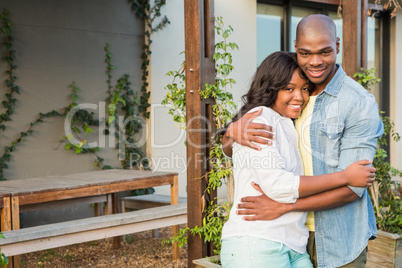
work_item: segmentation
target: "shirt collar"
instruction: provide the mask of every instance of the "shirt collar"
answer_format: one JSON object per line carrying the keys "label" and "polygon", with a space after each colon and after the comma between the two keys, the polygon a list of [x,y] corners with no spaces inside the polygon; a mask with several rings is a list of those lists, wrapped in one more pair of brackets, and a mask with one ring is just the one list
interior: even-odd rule
{"label": "shirt collar", "polygon": [[346,75],[346,74],[343,69],[339,64],[336,64],[337,68],[338,68],[335,74],[331,80],[327,85],[323,91],[324,92],[332,96],[336,97],[340,89]]}

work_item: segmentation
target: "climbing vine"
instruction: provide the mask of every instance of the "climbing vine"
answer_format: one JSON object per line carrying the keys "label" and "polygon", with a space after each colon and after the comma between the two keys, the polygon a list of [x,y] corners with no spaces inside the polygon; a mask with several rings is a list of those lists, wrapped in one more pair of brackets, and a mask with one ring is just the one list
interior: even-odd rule
{"label": "climbing vine", "polygon": [[132,8],[136,15],[145,22],[145,39],[144,50],[141,56],[142,62],[141,66],[142,74],[142,78],[141,95],[139,101],[139,111],[144,117],[148,119],[150,115],[148,108],[150,107],[149,98],[150,100],[149,82],[148,82],[151,51],[151,46],[152,42],[151,38],[152,34],[162,29],[167,26],[170,22],[166,16],[163,16],[161,21],[155,25],[154,23],[156,19],[162,16],[161,9],[166,4],[166,0],[155,0],[152,8],[149,0],[129,0],[132,4]]}
{"label": "climbing vine", "polygon": [[[121,161],[121,168],[134,168],[149,169],[149,162],[139,143],[135,138],[143,128],[144,121],[141,116],[148,118],[150,114],[148,110],[150,93],[148,89],[149,64],[151,51],[151,35],[165,27],[169,22],[166,16],[156,26],[152,27],[156,19],[161,16],[161,9],[167,2],[157,0],[152,8],[147,1],[130,0],[135,14],[145,21],[146,28],[144,33],[145,39],[142,56],[142,86],[139,94],[132,89],[128,73],[117,80],[117,84],[113,87],[112,78],[112,73],[115,68],[112,63],[112,55],[110,45],[106,44],[104,48],[105,53],[107,94],[105,101],[108,113],[106,121],[107,128],[105,134],[113,135],[119,140],[116,147],[119,151],[118,156]],[[113,167],[105,164],[103,159],[99,154],[100,148],[89,145],[86,135],[94,131],[94,127],[99,127],[99,119],[95,119],[95,114],[84,109],[76,109],[70,121],[71,134],[65,136],[60,140],[60,144],[64,144],[65,150],[72,150],[77,154],[93,153],[96,158],[95,165],[103,169],[109,169]],[[1,15],[2,31],[5,38],[4,45],[6,49],[5,59],[8,65],[6,84],[8,91],[2,104],[5,110],[0,116],[0,130],[5,131],[6,127],[4,122],[10,121],[17,101],[15,94],[19,94],[19,88],[15,83],[17,78],[14,74],[16,67],[14,63],[16,53],[13,48],[14,40],[11,34],[11,22],[9,18],[10,12],[6,9]],[[46,113],[40,113],[35,121],[31,122],[28,129],[20,133],[19,137],[3,148],[4,152],[0,159],[0,180],[5,180],[3,169],[9,168],[7,164],[11,159],[11,153],[15,151],[17,145],[23,141],[26,136],[32,134],[36,125],[51,117],[65,117],[78,105],[77,100],[81,91],[74,81],[70,86],[71,90],[71,103],[59,111],[54,110]],[[148,189],[144,193],[151,193],[153,189]],[[111,126],[117,131],[110,132]],[[79,142],[69,142],[73,138]]]}
{"label": "climbing vine", "polygon": [[[127,169],[135,167],[149,169],[145,154],[136,140],[135,135],[139,133],[143,128],[143,122],[139,110],[139,102],[138,94],[131,88],[130,75],[124,74],[117,81],[114,87],[111,81],[114,68],[112,61],[112,54],[110,50],[110,44],[105,44],[105,57],[107,81],[107,97],[104,101],[108,111],[108,117],[104,119],[109,128],[105,130],[109,136],[113,134],[118,141],[116,148],[119,149],[118,156],[121,161],[121,167]],[[80,109],[75,112],[70,124],[72,133],[71,135],[78,138],[78,143],[71,142],[71,136],[66,136],[60,141],[66,143],[64,148],[74,150],[77,154],[84,153],[93,153],[96,158],[96,165],[103,169],[109,169],[113,167],[104,164],[104,159],[97,152],[101,149],[98,147],[90,147],[87,140],[81,136],[93,131],[92,126],[99,126],[99,120],[95,119],[94,114],[82,109]],[[77,85],[73,82],[70,87],[72,88],[72,92],[71,96],[73,101],[69,109],[66,110],[65,115],[69,113],[71,108],[77,106],[76,100],[80,91]]]}
{"label": "climbing vine", "polygon": [[2,101],[2,106],[6,109],[4,113],[0,114],[0,129],[4,132],[7,127],[3,123],[11,120],[11,116],[14,112],[15,106],[17,99],[14,97],[16,93],[19,94],[19,87],[15,84],[16,78],[14,72],[17,67],[14,62],[15,58],[15,51],[13,47],[14,39],[12,35],[11,26],[11,22],[9,18],[9,10],[4,10],[1,14],[2,32],[5,38],[4,45],[6,49],[6,54],[4,58],[8,66],[6,73],[7,75],[6,84],[8,91],[5,95],[5,100]]}
{"label": "climbing vine", "polygon": [[[234,115],[236,108],[232,94],[228,91],[235,84],[235,80],[229,77],[234,69],[231,52],[238,48],[237,44],[228,41],[230,36],[233,32],[232,26],[225,26],[222,17],[217,17],[215,29],[217,35],[222,37],[222,41],[215,44],[215,52],[213,56],[215,63],[215,72],[216,78],[214,84],[205,84],[199,91],[201,99],[213,98],[214,102],[212,107],[215,123],[217,129],[221,128],[229,123]],[[227,221],[231,205],[229,197],[227,202],[217,203],[215,199],[206,204],[202,226],[196,226],[191,229],[188,227],[180,231],[178,235],[170,239],[170,242],[177,242],[180,246],[187,242],[188,232],[192,235],[199,235],[203,238],[205,242],[212,242],[215,247],[214,253],[219,254],[221,246],[220,240],[223,224]],[[173,120],[179,124],[181,128],[186,128],[186,93],[184,67],[185,63],[183,63],[178,71],[171,71],[166,74],[172,77],[173,81],[165,87],[167,92],[162,104],[169,107],[169,114],[173,115]],[[216,188],[221,186],[223,182],[231,179],[232,172],[231,165],[231,161],[225,157],[222,151],[222,143],[221,136],[217,135],[210,146],[210,153],[208,158],[210,169],[206,175],[208,182],[205,192],[210,193],[211,189],[215,190]]]}

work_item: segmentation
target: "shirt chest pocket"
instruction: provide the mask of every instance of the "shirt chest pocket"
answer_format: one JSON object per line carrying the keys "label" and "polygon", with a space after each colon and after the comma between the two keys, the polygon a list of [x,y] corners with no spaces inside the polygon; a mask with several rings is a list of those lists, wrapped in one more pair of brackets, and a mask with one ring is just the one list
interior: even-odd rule
{"label": "shirt chest pocket", "polygon": [[319,136],[320,148],[322,148],[322,153],[324,157],[323,161],[329,165],[334,167],[338,166],[338,163],[340,151],[341,138],[343,134],[344,127],[344,123],[321,123],[319,129]]}

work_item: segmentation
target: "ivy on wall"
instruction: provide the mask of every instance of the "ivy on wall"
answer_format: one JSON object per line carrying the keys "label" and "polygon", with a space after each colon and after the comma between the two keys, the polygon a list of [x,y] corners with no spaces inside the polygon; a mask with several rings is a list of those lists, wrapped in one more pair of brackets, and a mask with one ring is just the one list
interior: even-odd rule
{"label": "ivy on wall", "polygon": [[15,51],[13,48],[14,38],[12,37],[11,26],[11,22],[9,18],[9,10],[4,10],[1,15],[2,31],[5,37],[4,46],[6,49],[6,54],[4,58],[8,66],[6,73],[7,75],[6,84],[8,91],[5,95],[5,100],[2,101],[2,106],[6,109],[4,113],[0,114],[0,129],[4,132],[7,127],[3,123],[11,120],[11,116],[14,112],[15,106],[17,99],[14,97],[16,93],[19,94],[19,87],[15,84],[16,78],[14,72],[17,67],[14,63],[15,57]]}
{"label": "ivy on wall", "polygon": [[[155,5],[151,8],[147,1],[140,1],[130,0],[132,8],[136,15],[145,21],[147,28],[144,32],[145,42],[143,49],[141,71],[142,69],[142,86],[139,94],[132,89],[129,75],[125,74],[118,79],[114,87],[112,81],[112,73],[115,68],[112,63],[112,55],[109,43],[104,46],[105,53],[107,94],[105,101],[108,113],[108,118],[96,119],[94,113],[79,108],[71,119],[70,129],[72,134],[64,136],[60,141],[64,146],[66,150],[71,150],[78,154],[92,153],[95,157],[95,165],[103,169],[110,169],[114,167],[104,163],[104,159],[100,155],[101,148],[89,146],[86,136],[99,126],[99,120],[106,120],[106,127],[105,134],[115,135],[118,141],[116,147],[119,151],[118,155],[121,160],[121,168],[127,169],[132,168],[149,169],[149,162],[139,143],[135,139],[136,135],[142,130],[145,121],[142,117],[149,118],[150,113],[148,109],[150,105],[149,101],[150,95],[148,82],[150,57],[151,53],[150,47],[152,42],[151,34],[162,29],[170,22],[165,15],[162,20],[156,27],[152,27],[154,20],[161,16],[161,9],[167,1],[155,1]],[[5,81],[8,90],[2,103],[5,111],[0,114],[0,131],[7,131],[4,122],[11,121],[11,116],[14,112],[17,100],[15,95],[20,93],[19,87],[14,83],[17,79],[14,73],[17,67],[14,62],[16,53],[13,47],[14,41],[12,36],[10,14],[9,10],[4,10],[1,14],[1,24],[2,32],[5,38],[4,45],[6,49],[6,54],[4,58],[8,66],[6,73],[7,77]],[[36,125],[51,117],[65,117],[78,105],[77,101],[81,90],[74,81],[70,86],[71,90],[71,103],[58,111],[53,110],[46,113],[40,113],[35,121],[31,122],[27,130],[20,132],[19,137],[3,148],[4,152],[0,159],[0,180],[5,180],[3,171],[8,168],[7,163],[11,161],[11,154],[16,150],[16,146],[23,141],[26,136],[32,134]],[[136,191],[140,193],[153,193],[153,188]],[[67,142],[74,137],[79,143]],[[110,132],[111,127],[117,131]]]}
{"label": "ivy on wall", "polygon": [[156,19],[162,16],[161,12],[161,8],[166,4],[166,0],[155,0],[152,8],[148,0],[130,0],[132,8],[136,15],[145,22],[145,39],[144,50],[141,56],[142,62],[141,68],[142,72],[142,79],[141,93],[139,107],[139,111],[144,117],[148,119],[150,115],[148,108],[150,107],[149,100],[150,98],[149,83],[148,79],[149,75],[149,71],[151,51],[151,46],[152,42],[151,38],[152,34],[166,27],[170,22],[166,16],[163,16],[161,21],[154,26],[154,23]]}

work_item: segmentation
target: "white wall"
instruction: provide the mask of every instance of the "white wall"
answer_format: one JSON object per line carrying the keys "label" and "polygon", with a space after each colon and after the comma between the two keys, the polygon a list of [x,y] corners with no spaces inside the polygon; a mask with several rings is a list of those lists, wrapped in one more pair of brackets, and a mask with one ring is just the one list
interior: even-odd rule
{"label": "white wall", "polygon": [[[69,86],[74,80],[82,91],[76,103],[90,103],[99,105],[99,101],[104,101],[107,95],[106,70],[104,46],[109,43],[111,47],[112,62],[115,67],[112,82],[114,86],[124,72],[130,75],[133,89],[138,90],[141,84],[141,55],[144,35],[143,22],[135,17],[127,0],[109,1],[105,0],[97,1],[62,0],[58,1],[46,0],[21,0],[17,1],[3,0],[0,4],[1,11],[5,8],[9,10],[12,23],[12,34],[15,39],[14,48],[16,52],[16,84],[21,88],[21,94],[15,96],[18,100],[11,122],[6,123],[7,132],[0,132],[0,153],[3,154],[5,146],[17,138],[20,132],[28,129],[29,123],[34,121],[40,112],[45,113],[54,110],[61,111],[71,102]],[[4,171],[7,179],[21,179],[29,177],[82,172],[100,169],[94,165],[96,159],[93,154],[77,155],[72,151],[67,151],[57,142],[65,135],[64,126],[64,118],[47,119],[34,128],[34,133],[23,141],[13,153],[9,168]],[[7,67],[5,61],[0,60],[0,102],[4,99],[4,95],[8,90],[5,85],[6,76],[4,72]],[[105,159],[105,164],[120,166],[116,150],[108,149],[100,153]],[[0,45],[1,60],[5,52],[4,46]],[[1,104],[0,112],[5,111]],[[99,111],[94,110],[96,117]],[[3,33],[0,37],[2,43]]]}
{"label": "white wall", "polygon": [[[402,75],[402,49],[402,12],[398,12],[397,16],[391,20],[391,62],[390,71],[391,69],[390,78],[391,82],[390,95],[390,112],[391,118],[395,123],[396,131],[402,135],[402,107],[400,103],[402,102]],[[402,141],[396,143],[391,141],[391,164],[397,168],[402,169]],[[402,178],[398,178],[401,182]]]}
{"label": "white wall", "polygon": [[[162,167],[161,165],[154,167],[159,171],[166,171],[179,172],[179,192],[180,196],[186,196],[186,166],[182,163],[186,163],[186,150],[184,144],[185,138],[182,131],[176,127],[173,121],[172,116],[168,115],[167,108],[161,107],[160,104],[166,93],[165,85],[171,82],[171,78],[164,75],[171,70],[178,70],[181,64],[184,59],[184,55],[179,55],[180,52],[184,51],[184,8],[182,0],[170,0],[161,12],[167,16],[171,22],[163,31],[157,33],[152,37],[153,41],[152,51],[152,89],[153,117],[151,121],[153,131],[152,138],[153,143],[152,148],[152,157],[155,163],[168,163]],[[247,91],[248,84],[256,68],[256,1],[246,0],[237,0],[235,5],[232,0],[220,0],[215,2],[215,17],[222,16],[225,24],[230,25],[235,29],[230,41],[239,44],[239,51],[233,52],[233,64],[235,67],[233,77],[237,82],[232,90],[236,103],[240,101],[240,97]],[[157,192],[167,194],[169,190],[167,186],[156,188]],[[218,196],[223,197],[226,195],[223,190]]]}
{"label": "white wall", "polygon": [[[167,71],[178,70],[184,60],[184,55],[179,55],[184,49],[184,1],[180,0],[170,0],[165,7],[162,8],[161,12],[168,17],[171,23],[161,31],[156,33],[152,37],[152,55],[151,82],[152,88],[151,95],[152,99],[151,124],[152,133],[151,138],[153,169],[157,171],[179,172],[179,195],[185,197],[186,193],[186,150],[184,144],[184,132],[174,125],[173,118],[168,113],[168,109],[163,107],[161,103],[166,93],[164,87],[172,81],[170,77],[166,76]],[[169,194],[169,187],[156,187],[157,193]]]}
{"label": "white wall", "polygon": [[[144,23],[136,18],[127,0],[110,1],[106,0],[61,0],[57,1],[47,0],[17,0],[1,0],[0,5],[1,12],[5,9],[9,9],[16,54],[16,83],[20,88],[21,94],[15,96],[18,100],[11,122],[6,122],[6,132],[0,131],[0,155],[4,154],[4,147],[19,137],[19,133],[28,129],[30,123],[37,119],[40,112],[46,113],[52,110],[62,111],[71,102],[69,86],[74,80],[82,91],[76,103],[90,103],[99,105],[107,96],[106,72],[104,45],[110,43],[112,55],[112,62],[115,67],[112,80],[113,84],[125,73],[130,75],[133,89],[138,90],[141,85],[141,54],[144,41]],[[64,126],[64,118],[51,118],[36,126],[32,135],[24,139],[12,154],[11,160],[4,172],[7,179],[22,179],[32,177],[83,172],[100,169],[94,165],[96,159],[93,154],[77,155],[72,151],[67,151],[57,142],[65,135]],[[32,225],[51,221],[49,217],[56,221],[63,217],[78,218],[80,213],[87,214],[93,210],[89,205],[58,208],[46,213],[32,213],[22,217],[22,226]],[[0,102],[5,99],[5,94],[8,90],[5,85],[7,63],[3,59],[5,51],[3,34],[0,33]],[[105,158],[105,163],[117,167],[121,165],[114,148],[107,148],[99,154]],[[97,141],[97,133],[88,141]],[[0,113],[6,111],[0,103]],[[96,117],[99,112],[94,110]]]}

